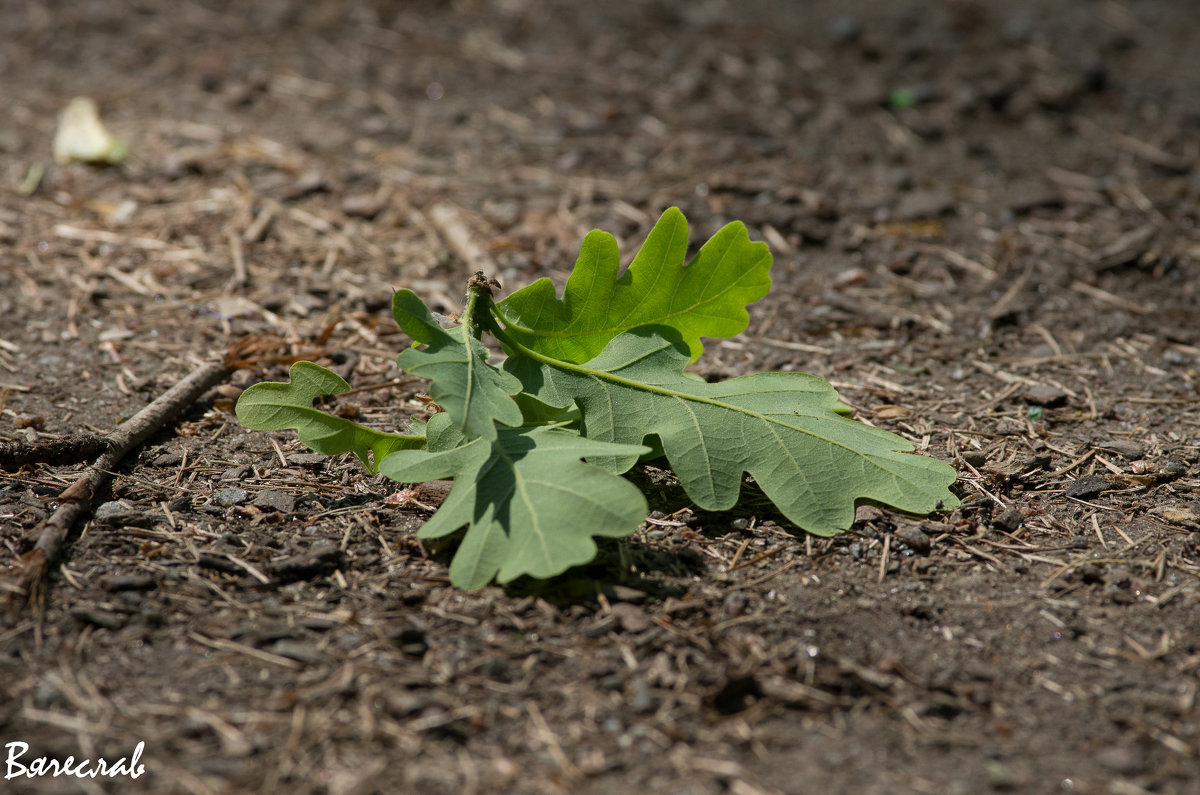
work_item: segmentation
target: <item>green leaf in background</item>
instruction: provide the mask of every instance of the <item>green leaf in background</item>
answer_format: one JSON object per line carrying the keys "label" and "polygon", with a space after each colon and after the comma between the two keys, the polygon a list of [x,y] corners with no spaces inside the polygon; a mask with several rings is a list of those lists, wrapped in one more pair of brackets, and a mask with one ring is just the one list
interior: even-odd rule
{"label": "green leaf in background", "polygon": [[[585,456],[638,456],[646,447],[611,444],[584,438],[572,431],[551,427],[526,429],[500,428],[495,442],[480,437],[447,450],[457,432],[443,415],[435,415],[428,424],[431,451],[399,451],[383,460],[379,472],[396,481],[413,483],[453,477],[454,485],[438,512],[417,532],[420,538],[438,538],[468,527],[449,569],[453,585],[467,589],[482,588],[494,579],[504,584],[524,574],[543,579],[559,574],[571,566],[586,563],[595,557],[594,536],[621,537],[635,531],[646,515],[648,504],[638,488],[618,475],[581,461]],[[444,433],[452,437],[448,445],[439,440]]]}
{"label": "green leaf in background", "polygon": [[495,422],[510,426],[520,426],[523,420],[520,408],[511,397],[522,389],[518,380],[488,363],[489,351],[481,342],[470,335],[466,324],[443,330],[423,302],[411,290],[400,290],[393,295],[393,313],[398,324],[418,344],[424,344],[424,348],[411,347],[397,356],[398,367],[410,374],[430,379],[430,397],[444,408],[458,428],[468,437],[496,438]]}
{"label": "green leaf in background", "polygon": [[[290,383],[266,382],[252,385],[239,397],[235,412],[243,425],[254,430],[296,429],[301,442],[316,452],[328,455],[353,452],[370,472],[375,473],[379,464],[386,456],[399,450],[423,448],[426,437],[380,432],[313,408],[313,400],[320,396],[340,394],[349,390],[349,385],[337,374],[311,362],[301,361],[292,365],[289,372]],[[374,467],[368,453],[373,454]]]}
{"label": "green leaf in background", "polygon": [[559,300],[552,282],[545,277],[503,299],[495,308],[509,335],[524,347],[566,362],[582,363],[598,355],[615,336],[639,326],[655,324],[676,328],[687,344],[691,361],[699,357],[703,349],[699,337],[733,337],[748,327],[747,305],[761,299],[770,290],[771,255],[765,242],[751,242],[742,222],[731,222],[716,233],[687,265],[688,224],[679,208],[670,208],[662,215],[626,272],[618,278],[620,262],[617,244],[612,235],[598,230],[590,232],[583,241],[581,252]]}
{"label": "green leaf in background", "polygon": [[[941,461],[908,453],[914,448],[900,436],[848,419],[833,387],[818,377],[800,373],[760,373],[711,384],[689,378],[683,372],[689,357],[687,346],[672,329],[647,327],[618,336],[598,357],[580,366],[519,349],[504,365],[522,381],[527,392],[553,407],[575,403],[582,412],[582,431],[588,439],[637,445],[653,434],[659,438],[666,456],[689,497],[702,508],[722,511],[736,504],[744,472],[750,473],[787,519],[810,533],[827,536],[851,526],[857,501],[871,501],[913,513],[927,513],[958,504],[948,487],[957,479],[953,469]],[[633,465],[636,456],[626,455],[612,460],[588,459],[621,472]]]}

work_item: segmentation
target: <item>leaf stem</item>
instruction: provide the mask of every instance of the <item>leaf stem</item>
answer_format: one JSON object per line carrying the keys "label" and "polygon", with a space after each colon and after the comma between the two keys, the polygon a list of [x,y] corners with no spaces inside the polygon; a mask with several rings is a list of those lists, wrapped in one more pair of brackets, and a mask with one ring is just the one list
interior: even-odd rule
{"label": "leaf stem", "polygon": [[462,316],[462,321],[467,330],[468,334],[478,340],[482,340],[482,328],[477,316],[478,308],[478,301],[481,290],[472,284],[468,289],[468,295],[465,309]]}

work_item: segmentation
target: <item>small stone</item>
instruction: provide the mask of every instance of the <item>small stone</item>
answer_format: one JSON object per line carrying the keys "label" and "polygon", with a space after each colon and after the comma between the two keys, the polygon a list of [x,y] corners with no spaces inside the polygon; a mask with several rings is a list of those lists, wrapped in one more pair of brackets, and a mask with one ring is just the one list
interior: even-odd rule
{"label": "small stone", "polygon": [[1023,516],[1020,510],[1014,507],[1010,507],[1002,514],[993,520],[992,524],[994,528],[1008,533],[1014,533],[1020,528],[1023,523]]}
{"label": "small stone", "polygon": [[345,651],[352,651],[361,647],[364,641],[363,635],[355,632],[350,632],[336,637],[335,642],[339,648]]}
{"label": "small stone", "polygon": [[294,495],[289,493],[273,490],[265,490],[258,493],[252,504],[258,507],[267,508],[284,513],[290,513],[294,511],[296,499]]}
{"label": "small stone", "polygon": [[177,452],[167,452],[156,457],[151,464],[153,467],[172,467],[180,465],[183,460],[182,454]]}
{"label": "small stone", "polygon": [[1130,439],[1114,438],[1093,444],[1097,450],[1112,453],[1126,459],[1134,460],[1142,458],[1146,451],[1145,445]]}
{"label": "small stone", "polygon": [[144,600],[144,595],[136,591],[122,591],[117,594],[117,602],[128,607],[140,607]]}
{"label": "small stone", "polygon": [[723,601],[721,614],[723,619],[733,618],[744,614],[748,608],[749,602],[749,597],[744,591],[734,590],[728,593]]}
{"label": "small stone", "polygon": [[615,584],[608,593],[608,598],[613,602],[626,602],[639,604],[645,601],[648,595],[645,591],[627,586]]}
{"label": "small stone", "polygon": [[883,519],[885,515],[882,510],[874,506],[868,505],[858,505],[855,510],[854,524],[865,524],[877,522]]}
{"label": "small stone", "polygon": [[392,718],[406,718],[421,712],[430,702],[429,697],[420,691],[401,690],[384,693],[384,709]]}
{"label": "small stone", "polygon": [[269,563],[267,569],[278,582],[287,583],[319,577],[331,574],[344,564],[344,556],[339,547],[333,544],[319,542],[306,552]]}
{"label": "small stone", "polygon": [[1077,479],[1064,492],[1064,496],[1080,499],[1091,499],[1112,488],[1114,484],[1104,476],[1092,475]]}
{"label": "small stone", "polygon": [[932,545],[932,541],[928,535],[918,527],[906,526],[896,530],[894,534],[894,538],[904,544],[915,553],[921,555],[926,555],[931,551]]}
{"label": "small stone", "polygon": [[343,200],[342,207],[344,213],[348,216],[372,219],[380,213],[387,205],[389,197],[376,193],[371,194],[359,194],[348,196]]}
{"label": "small stone", "polygon": [[1160,475],[1163,480],[1172,480],[1181,476],[1187,473],[1188,469],[1186,465],[1180,461],[1176,460],[1169,460],[1162,468]]}
{"label": "small stone", "polygon": [[987,462],[987,455],[981,451],[973,451],[964,453],[962,457],[965,462],[971,466],[977,468],[984,466]]}
{"label": "small stone", "polygon": [[112,525],[121,524],[124,518],[137,513],[129,503],[122,500],[106,502],[97,507],[94,513],[95,522],[106,525]]}
{"label": "small stone", "polygon": [[249,500],[250,496],[249,492],[240,488],[231,486],[220,490],[213,495],[212,499],[216,504],[226,507],[243,504]]}
{"label": "small stone", "polygon": [[1093,755],[1093,759],[1101,766],[1119,775],[1132,775],[1142,772],[1146,766],[1146,761],[1143,753],[1136,746],[1130,745],[1112,745],[1102,748]]}
{"label": "small stone", "polygon": [[1028,404],[1050,408],[1062,407],[1068,402],[1068,394],[1060,388],[1048,385],[1038,384],[1020,393],[1020,398]]}
{"label": "small stone", "polygon": [[892,217],[898,221],[912,221],[936,218],[946,214],[953,210],[955,203],[955,197],[950,193],[942,191],[916,191],[902,196],[897,203]]}
{"label": "small stone", "polygon": [[297,466],[312,467],[320,467],[328,460],[328,456],[319,454],[299,453],[291,454],[286,457],[289,463]]}
{"label": "small stone", "polygon": [[250,466],[242,465],[227,469],[220,475],[220,480],[225,481],[241,481],[250,475]]}
{"label": "small stone", "polygon": [[630,603],[618,603],[611,606],[612,612],[622,630],[631,633],[638,633],[650,628],[654,623],[648,614],[642,609]]}

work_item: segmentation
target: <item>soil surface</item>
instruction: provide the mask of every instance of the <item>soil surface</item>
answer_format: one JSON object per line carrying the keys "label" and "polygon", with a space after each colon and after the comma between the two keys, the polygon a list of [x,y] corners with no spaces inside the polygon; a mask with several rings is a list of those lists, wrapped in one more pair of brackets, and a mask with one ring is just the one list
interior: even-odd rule
{"label": "soil surface", "polygon": [[[335,2],[130,1],[0,3],[0,443],[31,442],[49,458],[0,471],[0,575],[9,609],[0,631],[0,743],[28,742],[28,755],[116,760],[144,741],[140,779],[5,779],[3,791],[438,793],[1196,793],[1200,788],[1200,22],[1193,0],[897,3],[838,2]],[[32,606],[11,590],[60,493],[85,472],[62,437],[104,433],[247,335],[285,355],[308,353],[363,389],[328,405],[382,429],[428,412],[423,382],[399,377],[392,358],[409,343],[388,316],[392,290],[410,286],[440,312],[459,311],[469,273],[482,269],[511,289],[547,274],[561,284],[588,229],[613,231],[628,259],[664,207],[684,209],[696,244],[733,218],[772,247],[774,288],[739,339],[709,342],[698,371],[713,379],[766,369],[810,371],[833,382],[860,419],[898,433],[959,470],[960,510],[917,518],[862,506],[852,529],[832,539],[806,538],[753,497],[728,515],[699,512],[661,471],[642,475],[656,513],[628,542],[604,546],[598,564],[553,581],[465,593],[448,587],[445,552],[421,546],[414,533],[443,496],[435,486],[389,502],[402,485],[367,476],[356,461],[311,455],[288,433],[247,432],[230,412],[241,387],[287,376],[282,363],[240,370],[124,460]],[[57,116],[73,96],[91,96],[132,155],[117,168],[51,162]]]}

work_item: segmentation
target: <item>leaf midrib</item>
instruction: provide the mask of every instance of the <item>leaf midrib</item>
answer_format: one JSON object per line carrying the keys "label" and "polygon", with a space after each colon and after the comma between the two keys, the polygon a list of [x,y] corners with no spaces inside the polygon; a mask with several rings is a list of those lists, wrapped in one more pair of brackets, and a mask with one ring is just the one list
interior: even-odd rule
{"label": "leaf midrib", "polygon": [[[764,422],[768,427],[775,426],[787,429],[846,451],[871,462],[872,466],[915,486],[920,485],[876,462],[874,453],[865,453],[845,443],[781,421],[762,413],[702,396],[690,394],[642,382],[616,375],[611,372],[563,361],[541,354],[515,342],[501,331],[502,340],[516,348],[520,353],[549,366],[571,371],[584,376],[613,383],[630,389],[648,392],[666,397],[696,402],[735,412]],[[658,352],[663,348],[657,348],[621,365],[625,368]],[[779,439],[780,447],[786,450],[788,446]],[[796,467],[799,472],[803,469],[797,461]],[[921,486],[922,493],[928,491]]]}

